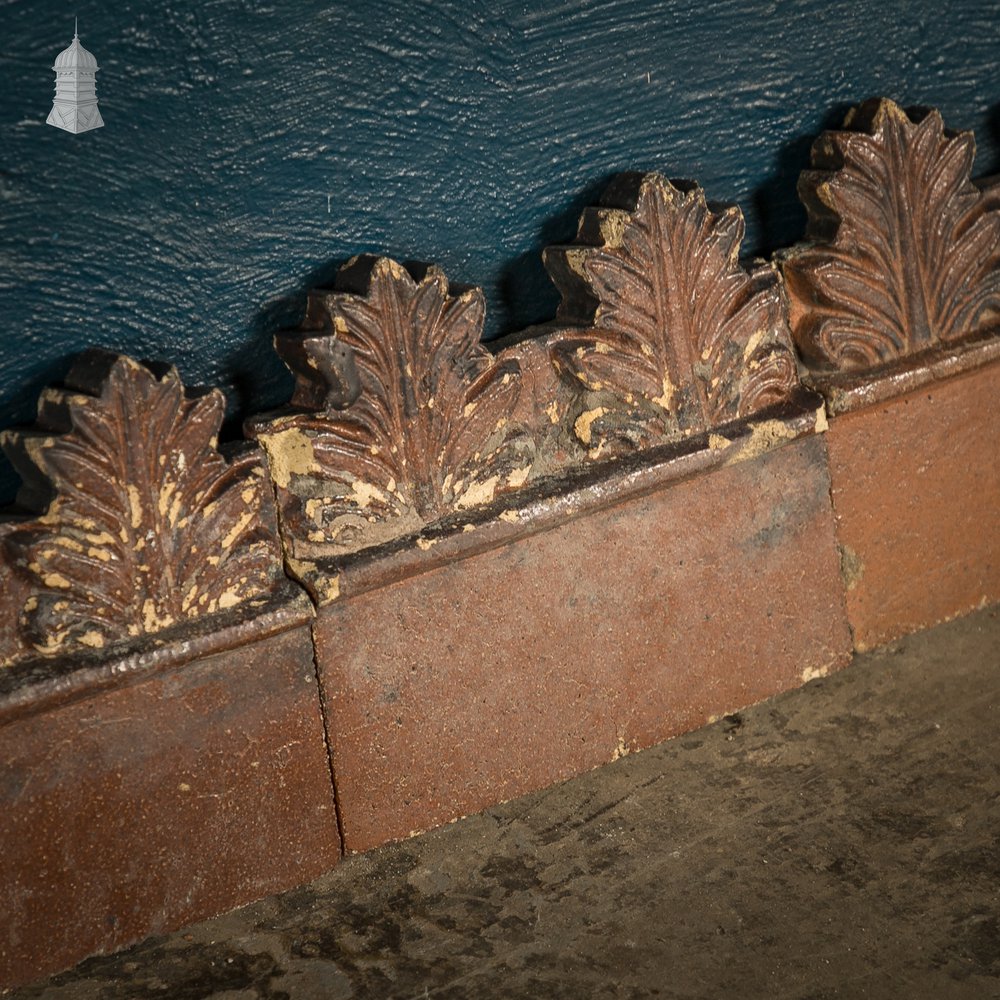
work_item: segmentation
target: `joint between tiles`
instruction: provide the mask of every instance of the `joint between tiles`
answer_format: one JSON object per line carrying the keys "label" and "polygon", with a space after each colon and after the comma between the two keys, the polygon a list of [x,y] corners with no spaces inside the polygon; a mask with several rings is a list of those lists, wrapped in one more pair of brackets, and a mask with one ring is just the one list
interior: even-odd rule
{"label": "joint between tiles", "polygon": [[313,669],[317,685],[319,706],[322,725],[324,744],[331,785],[339,843],[339,852],[342,859],[345,855],[345,838],[341,804],[334,760],[333,747],[328,722],[327,700],[318,658],[315,625],[315,620],[310,626]]}

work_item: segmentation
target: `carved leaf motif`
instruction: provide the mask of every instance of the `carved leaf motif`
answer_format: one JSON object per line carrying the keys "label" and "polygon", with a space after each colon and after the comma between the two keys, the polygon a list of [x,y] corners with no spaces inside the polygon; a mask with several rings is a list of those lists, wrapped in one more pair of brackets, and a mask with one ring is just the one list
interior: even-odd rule
{"label": "carved leaf motif", "polygon": [[20,616],[25,638],[41,652],[55,652],[75,643],[98,648],[113,640],[157,631],[178,621],[231,606],[271,589],[282,571],[259,453],[247,452],[229,463],[215,448],[225,403],[217,389],[198,396],[187,395],[173,367],[160,377],[133,360],[96,351],[83,355],[68,379],[70,390],[46,392],[39,405],[39,430],[0,434],[0,441],[26,476],[25,497],[51,496],[45,513],[4,536],[5,556],[15,572],[28,581],[32,592]]}
{"label": "carved leaf motif", "polygon": [[[518,448],[516,430],[508,423],[520,388],[517,361],[496,362],[480,341],[485,306],[479,288],[450,289],[443,273],[435,267],[406,269],[388,258],[358,257],[340,272],[337,291],[312,294],[307,322],[311,327],[330,322],[337,344],[347,348],[360,379],[361,393],[343,412],[286,420],[278,434],[263,432],[262,440],[277,465],[282,465],[281,450],[300,431],[309,431],[310,462],[300,471],[309,481],[301,489],[314,495],[304,504],[321,537],[339,517],[350,515],[365,521],[395,519],[430,521],[453,509],[488,501],[501,488],[521,482],[529,471]],[[298,353],[303,336],[317,342],[321,335],[311,332],[278,338],[277,347],[283,358]]]}
{"label": "carved leaf motif", "polygon": [[814,244],[788,253],[784,266],[795,339],[808,361],[845,370],[870,367],[935,345],[978,335],[996,326],[1000,311],[1000,214],[970,181],[975,142],[971,133],[948,134],[936,110],[915,122],[893,102],[884,99],[867,102],[849,114],[843,131],[824,132],[812,147],[813,170],[803,172],[799,188],[810,217],[808,235]]}
{"label": "carved leaf motif", "polygon": [[641,408],[658,414],[661,434],[670,435],[717,426],[789,397],[797,382],[796,366],[783,316],[777,274],[765,265],[746,271],[738,261],[744,225],[737,207],[712,210],[698,186],[678,187],[656,174],[619,176],[604,195],[601,206],[584,211],[575,245],[549,248],[544,260],[563,297],[557,320],[587,328],[568,332],[552,346],[553,363],[593,392],[611,391],[632,407],[630,420],[642,420]]}

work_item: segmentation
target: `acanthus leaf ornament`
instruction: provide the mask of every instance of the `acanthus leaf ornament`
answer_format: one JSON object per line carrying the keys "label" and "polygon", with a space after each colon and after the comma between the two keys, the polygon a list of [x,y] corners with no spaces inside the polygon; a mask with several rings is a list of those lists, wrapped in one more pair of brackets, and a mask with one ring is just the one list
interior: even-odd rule
{"label": "acanthus leaf ornament", "polygon": [[584,211],[575,244],[548,248],[545,263],[563,297],[556,322],[571,325],[550,342],[553,363],[593,395],[593,406],[577,417],[576,432],[582,443],[596,451],[649,444],[723,425],[789,398],[798,384],[796,365],[784,317],[777,273],[767,264],[745,269],[738,259],[745,224],[736,206],[713,208],[697,186],[671,182],[656,174],[621,174],[606,191],[599,206]]}
{"label": "acanthus leaf ornament", "polygon": [[[485,306],[479,288],[451,287],[438,267],[421,265],[404,267],[391,259],[361,256],[342,267],[334,290],[311,291],[303,330],[278,334],[275,349],[299,378],[292,402],[309,410],[253,423],[253,431],[269,454],[285,517],[300,525],[294,533],[326,551],[350,551],[414,530],[451,512],[487,503],[498,493],[521,484],[530,473],[532,443],[510,419],[516,405],[520,372],[516,359],[497,360],[480,342]],[[341,409],[322,404],[331,388],[340,401],[340,386],[351,383],[350,371],[356,371],[359,393]],[[303,375],[305,351],[335,360],[332,373],[313,363]]]}
{"label": "acanthus leaf ornament", "polygon": [[976,146],[971,132],[948,133],[937,110],[913,118],[889,99],[874,99],[850,111],[842,130],[824,132],[813,145],[811,170],[803,172],[798,189],[809,214],[807,243],[786,253],[782,265],[788,292],[793,335],[805,359],[815,367],[844,371],[866,370],[931,348],[994,333],[1000,321],[1000,216],[995,199],[982,192],[969,180]]}
{"label": "acanthus leaf ornament", "polygon": [[80,355],[62,389],[45,390],[40,401],[36,428],[25,431],[4,431],[0,441],[25,479],[19,500],[39,515],[5,527],[1,544],[5,568],[21,585],[8,593],[27,595],[19,607],[5,609],[18,623],[23,652],[58,653],[86,648],[101,648],[120,640],[154,633],[188,619],[229,608],[272,591],[282,574],[273,505],[260,453],[249,447],[228,459],[217,450],[216,439],[225,408],[221,392],[186,393],[173,367],[160,374],[129,358],[95,350]]}

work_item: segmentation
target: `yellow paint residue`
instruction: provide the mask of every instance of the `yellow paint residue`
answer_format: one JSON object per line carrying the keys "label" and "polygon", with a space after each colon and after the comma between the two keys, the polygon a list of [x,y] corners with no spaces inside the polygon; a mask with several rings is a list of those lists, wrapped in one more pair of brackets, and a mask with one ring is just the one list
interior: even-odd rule
{"label": "yellow paint residue", "polygon": [[317,471],[311,439],[306,433],[296,428],[290,428],[272,434],[264,435],[261,440],[267,454],[274,482],[281,488],[287,489],[294,475],[305,475]]}
{"label": "yellow paint residue", "polygon": [[328,501],[327,498],[310,498],[306,500],[304,507],[307,517],[311,520],[318,523],[320,519],[321,512]]}
{"label": "yellow paint residue", "polygon": [[80,643],[91,648],[102,648],[104,645],[104,638],[101,633],[95,630],[88,630],[79,637]]}
{"label": "yellow paint residue", "polygon": [[739,460],[751,459],[770,450],[783,441],[796,437],[796,431],[779,420],[773,419],[752,425],[751,434],[748,440],[740,448],[738,456]]}
{"label": "yellow paint residue", "polygon": [[168,518],[169,523],[175,527],[178,523],[178,519],[180,512],[182,498],[179,493],[174,499],[169,511]]}
{"label": "yellow paint residue", "polygon": [[622,246],[625,231],[628,220],[628,214],[621,209],[608,209],[601,212],[600,231],[605,246],[610,249],[615,249]]}
{"label": "yellow paint residue", "polygon": [[746,362],[751,356],[763,340],[766,332],[764,329],[758,329],[749,338],[744,348],[743,355],[743,360]]}
{"label": "yellow paint residue", "polygon": [[161,518],[166,518],[170,505],[170,499],[176,489],[176,483],[168,480],[160,488],[157,507]]}
{"label": "yellow paint residue", "polygon": [[569,249],[564,252],[564,256],[569,269],[583,277],[586,277],[586,252],[579,249]]}
{"label": "yellow paint residue", "polygon": [[157,613],[155,603],[150,597],[144,601],[141,612],[144,631],[151,632],[169,625],[173,624],[172,619],[168,616],[161,618]]}
{"label": "yellow paint residue", "polygon": [[455,506],[460,509],[471,507],[487,502],[493,497],[500,477],[495,475],[483,481],[473,481],[455,502]]}
{"label": "yellow paint residue", "polygon": [[510,486],[516,488],[520,487],[526,480],[531,470],[531,464],[515,469],[507,476],[507,481]]}
{"label": "yellow paint residue", "polygon": [[544,409],[549,418],[551,424],[556,425],[559,421],[559,408],[557,402],[553,401]]}
{"label": "yellow paint residue", "polygon": [[592,424],[607,412],[606,407],[599,407],[586,411],[579,416],[574,423],[574,431],[577,437],[584,445],[589,446],[592,438]]}
{"label": "yellow paint residue", "polygon": [[816,433],[825,433],[828,429],[828,422],[824,403],[817,408],[815,418],[814,429]]}
{"label": "yellow paint residue", "polygon": [[715,450],[720,450],[726,448],[732,443],[731,440],[720,434],[710,433],[708,441],[710,449]]}
{"label": "yellow paint residue", "polygon": [[422,550],[427,551],[435,545],[437,541],[436,539],[429,539],[422,537],[417,537],[416,542],[417,547]]}
{"label": "yellow paint residue", "polygon": [[84,536],[87,542],[96,547],[115,544],[115,538],[109,532],[103,531],[99,533],[89,533]]}
{"label": "yellow paint residue", "polygon": [[232,607],[238,604],[240,599],[235,588],[226,591],[219,597],[218,602],[220,609],[226,609]]}
{"label": "yellow paint residue", "polygon": [[141,500],[138,488],[134,485],[128,484],[127,489],[129,500],[131,516],[131,525],[134,530],[142,524],[142,515]]}
{"label": "yellow paint residue", "polygon": [[676,388],[670,380],[669,373],[665,373],[662,382],[662,392],[661,396],[653,398],[652,402],[669,412],[671,409]]}
{"label": "yellow paint residue", "polygon": [[818,668],[808,667],[801,673],[801,679],[803,683],[807,683],[812,680],[827,676],[828,672],[828,667],[824,666]]}
{"label": "yellow paint residue", "polygon": [[247,511],[242,514],[222,539],[222,549],[228,549],[251,522],[254,516],[252,511]]}
{"label": "yellow paint residue", "polygon": [[287,560],[288,567],[295,576],[299,578],[303,578],[316,571],[316,567],[315,563],[306,560],[302,560],[289,556]]}
{"label": "yellow paint residue", "polygon": [[611,761],[616,761],[628,755],[632,751],[625,739],[623,734],[618,734],[616,746],[612,753]]}
{"label": "yellow paint residue", "polygon": [[384,492],[372,484],[359,480],[355,480],[352,485],[352,494],[350,498],[358,506],[362,508],[367,508],[374,500],[381,503],[387,503],[387,498]]}
{"label": "yellow paint residue", "polygon": [[506,510],[499,514],[499,519],[509,523],[516,523],[519,521],[519,517],[516,511]]}

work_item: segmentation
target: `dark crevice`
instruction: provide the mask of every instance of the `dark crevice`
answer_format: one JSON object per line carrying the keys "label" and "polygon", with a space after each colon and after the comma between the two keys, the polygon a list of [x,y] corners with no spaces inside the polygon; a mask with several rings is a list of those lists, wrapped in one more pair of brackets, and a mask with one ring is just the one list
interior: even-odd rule
{"label": "dark crevice", "polygon": [[322,722],[324,741],[331,783],[337,828],[340,845],[340,857],[344,857],[346,853],[345,844],[345,835],[339,791],[334,760],[333,746],[329,726],[329,715],[326,695],[317,652],[316,621],[314,620],[310,627],[314,671],[318,692],[320,713]]}

